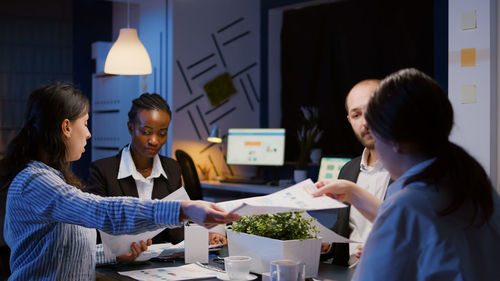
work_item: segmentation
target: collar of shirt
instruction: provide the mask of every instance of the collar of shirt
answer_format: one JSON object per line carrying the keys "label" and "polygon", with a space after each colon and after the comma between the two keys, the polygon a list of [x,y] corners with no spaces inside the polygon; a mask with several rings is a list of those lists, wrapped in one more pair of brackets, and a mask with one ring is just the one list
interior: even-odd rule
{"label": "collar of shirt", "polygon": [[430,158],[432,159],[425,160],[415,165],[409,169],[401,176],[391,184],[388,188],[386,198],[389,198],[390,196],[403,188],[407,179],[412,176],[420,172],[431,164],[435,159],[436,158]]}
{"label": "collar of shirt", "polygon": [[59,170],[55,169],[52,167],[42,162],[35,160],[33,160],[29,162],[27,166],[30,167],[45,169],[51,171],[57,175],[61,178],[64,179],[64,177],[63,173]]}
{"label": "collar of shirt", "polygon": [[131,155],[130,150],[130,145],[127,145],[122,151],[118,174],[117,179],[122,179],[131,176],[136,180],[153,179],[161,176],[162,174],[167,180],[167,176],[162,166],[158,155],[154,155],[153,164],[151,175],[146,178],[141,174],[137,170],[134,162]]}
{"label": "collar of shirt", "polygon": [[368,150],[365,148],[363,151],[360,164],[360,170],[367,173],[372,173],[380,171],[384,168],[380,160],[378,160],[372,165],[374,166],[369,166],[367,163],[368,154],[369,154]]}

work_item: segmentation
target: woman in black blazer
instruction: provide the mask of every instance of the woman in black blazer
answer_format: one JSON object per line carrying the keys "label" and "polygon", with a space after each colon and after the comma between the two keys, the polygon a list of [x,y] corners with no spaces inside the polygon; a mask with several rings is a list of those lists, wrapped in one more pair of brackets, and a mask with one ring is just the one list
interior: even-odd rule
{"label": "woman in black blazer", "polygon": [[[162,199],[182,186],[180,165],[173,159],[158,154],[167,139],[168,129],[171,119],[171,111],[167,103],[160,95],[146,93],[133,100],[131,109],[128,114],[129,120],[127,124],[131,139],[131,143],[122,149],[117,155],[95,161],[90,166],[87,191],[102,196],[123,196],[144,197],[154,199]],[[153,243],[163,243],[167,242],[178,243],[184,239],[184,233],[182,228],[166,229],[166,230],[154,237]],[[210,237],[210,243],[226,243],[225,237],[211,232]]]}

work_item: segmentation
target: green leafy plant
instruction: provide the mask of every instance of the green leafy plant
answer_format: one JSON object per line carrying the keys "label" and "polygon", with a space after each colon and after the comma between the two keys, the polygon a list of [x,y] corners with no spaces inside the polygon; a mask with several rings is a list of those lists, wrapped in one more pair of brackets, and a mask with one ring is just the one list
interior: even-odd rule
{"label": "green leafy plant", "polygon": [[303,119],[302,124],[299,130],[298,128],[297,135],[299,143],[299,153],[297,161],[296,168],[301,170],[305,170],[309,161],[311,148],[317,145],[324,131],[320,129],[318,125],[319,121],[319,110],[315,107],[307,107],[303,106],[301,109]]}
{"label": "green leafy plant", "polygon": [[299,212],[289,212],[287,213],[271,214],[251,216],[243,216],[237,221],[233,222],[232,227],[233,231],[246,233],[280,240],[303,240],[312,238],[316,238],[319,231],[312,223],[314,219],[306,219],[301,217]]}

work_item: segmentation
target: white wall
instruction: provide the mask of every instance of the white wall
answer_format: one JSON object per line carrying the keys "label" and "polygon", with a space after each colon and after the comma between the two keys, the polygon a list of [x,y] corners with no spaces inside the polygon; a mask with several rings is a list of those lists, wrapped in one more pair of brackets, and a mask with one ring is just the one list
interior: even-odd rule
{"label": "white wall", "polygon": [[[259,127],[260,93],[260,1],[250,0],[168,0],[168,67],[169,71],[168,92],[173,94],[173,116],[170,133],[172,137],[172,151],[179,149],[185,150],[194,160],[196,164],[211,166],[211,176],[215,176],[214,170],[219,176],[231,174],[224,160],[225,149],[222,144],[210,146],[206,139],[212,126],[217,123],[223,136],[229,127],[252,128]],[[231,76],[237,92],[228,102],[218,107],[213,107],[209,102],[203,89],[204,83],[227,71]],[[240,36],[238,40],[229,41]]]}
{"label": "white wall", "polygon": [[[497,160],[497,91],[496,87],[497,75],[496,68],[497,64],[496,59],[497,46],[496,37],[496,11],[495,0],[449,0],[449,97],[455,112],[455,126],[452,132],[452,140],[463,147],[481,163],[498,189],[497,176],[498,171]],[[462,30],[461,25],[462,13],[475,9],[477,17],[477,29]],[[476,48],[476,66],[462,67],[460,52],[464,48]],[[477,103],[461,103],[462,89],[464,85],[476,85]]]}

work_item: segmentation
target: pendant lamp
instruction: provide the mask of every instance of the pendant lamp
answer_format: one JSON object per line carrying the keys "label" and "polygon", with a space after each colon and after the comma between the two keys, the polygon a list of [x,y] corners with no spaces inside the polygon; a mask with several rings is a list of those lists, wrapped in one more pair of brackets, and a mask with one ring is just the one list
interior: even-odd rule
{"label": "pendant lamp", "polygon": [[108,74],[127,75],[141,75],[150,74],[152,70],[150,58],[145,48],[138,38],[137,30],[133,28],[129,28],[130,4],[128,0],[127,13],[127,28],[121,28],[118,38],[111,48],[105,61],[104,72]]}

